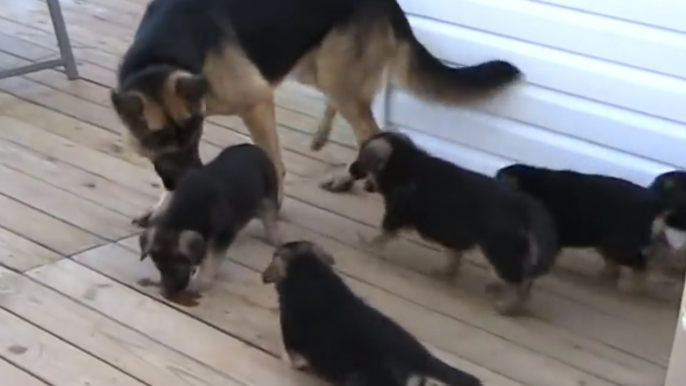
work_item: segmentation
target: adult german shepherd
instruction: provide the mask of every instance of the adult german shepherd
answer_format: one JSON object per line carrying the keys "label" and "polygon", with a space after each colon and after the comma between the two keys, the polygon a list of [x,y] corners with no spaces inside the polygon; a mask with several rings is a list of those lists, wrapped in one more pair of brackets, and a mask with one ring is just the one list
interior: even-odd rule
{"label": "adult german shepherd", "polygon": [[[255,144],[263,148],[274,162],[279,176],[279,198],[283,196],[283,178],[285,173],[275,126],[274,89],[289,75],[322,91],[328,99],[328,107],[312,146],[315,151],[325,145],[333,118],[338,112],[348,121],[360,144],[380,130],[371,113],[371,102],[383,84],[385,76],[423,98],[449,104],[485,97],[519,78],[520,70],[508,62],[495,60],[468,67],[450,68],[434,57],[417,40],[406,17],[396,0],[153,0],[147,7],[132,44],[124,56],[118,72],[118,87],[111,92],[112,103],[128,131],[138,153],[152,161],[168,192],[173,191],[175,180],[188,165],[199,165],[198,147],[204,116],[216,114],[235,114],[243,119]],[[327,184],[330,190],[342,190],[351,185],[351,178],[346,175],[335,178]]]}

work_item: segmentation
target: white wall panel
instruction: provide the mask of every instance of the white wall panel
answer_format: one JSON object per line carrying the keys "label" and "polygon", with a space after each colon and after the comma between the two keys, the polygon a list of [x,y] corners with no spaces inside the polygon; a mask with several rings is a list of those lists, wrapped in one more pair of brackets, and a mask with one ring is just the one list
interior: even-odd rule
{"label": "white wall panel", "polygon": [[[497,58],[512,61],[526,73],[526,82],[478,106],[450,108],[420,101],[403,90],[391,88],[388,99],[378,98],[375,107],[377,116],[409,133],[431,151],[463,166],[491,174],[498,168],[512,162],[525,162],[538,165],[614,175],[646,185],[657,174],[677,167],[686,168],[686,33],[658,27],[670,26],[671,18],[661,19],[654,14],[641,24],[626,16],[606,13],[607,7],[586,12],[580,0],[400,0],[420,41],[434,54],[449,63],[466,65]],[[640,2],[663,4],[666,0],[626,0],[634,6]]]}

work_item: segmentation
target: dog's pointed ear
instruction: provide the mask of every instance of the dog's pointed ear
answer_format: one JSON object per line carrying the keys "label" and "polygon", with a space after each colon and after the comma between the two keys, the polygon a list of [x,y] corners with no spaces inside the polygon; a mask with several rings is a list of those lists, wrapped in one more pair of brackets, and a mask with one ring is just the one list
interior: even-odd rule
{"label": "dog's pointed ear", "polygon": [[178,240],[178,248],[181,253],[189,257],[192,263],[199,263],[205,255],[206,243],[204,237],[199,232],[190,230],[185,230],[180,232]]}
{"label": "dog's pointed ear", "polygon": [[335,264],[335,260],[333,256],[326,250],[321,246],[315,243],[310,243],[310,248],[311,246],[312,251],[317,257],[319,259],[326,264],[331,266]]}
{"label": "dog's pointed ear", "polygon": [[130,92],[122,92],[112,89],[110,92],[110,99],[116,111],[125,116],[139,116],[143,113],[144,107],[142,98],[137,94]]}
{"label": "dog's pointed ear", "polygon": [[204,75],[182,75],[175,78],[175,92],[182,98],[193,103],[200,101],[206,94],[209,90],[209,83]]}
{"label": "dog's pointed ear", "polygon": [[154,240],[154,228],[149,228],[140,234],[139,239],[140,257],[140,261],[146,260],[144,259],[149,256],[152,249],[153,244]]}

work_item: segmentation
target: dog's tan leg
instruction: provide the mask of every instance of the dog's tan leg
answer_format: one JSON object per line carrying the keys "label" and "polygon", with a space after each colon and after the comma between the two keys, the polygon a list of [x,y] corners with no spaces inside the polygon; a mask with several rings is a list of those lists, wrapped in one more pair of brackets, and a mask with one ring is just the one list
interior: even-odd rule
{"label": "dog's tan leg", "polygon": [[273,100],[267,101],[256,105],[241,114],[241,116],[250,133],[252,139],[254,143],[266,152],[276,167],[279,188],[278,201],[280,206],[284,193],[283,189],[285,174],[285,167],[282,160],[279,140],[276,128],[275,108]]}
{"label": "dog's tan leg", "polygon": [[140,216],[132,220],[132,224],[143,228],[147,227],[166,210],[170,202],[174,192],[167,191],[165,190],[160,197],[157,203],[150,209]]}
{"label": "dog's tan leg", "polygon": [[281,239],[280,234],[278,230],[278,208],[274,205],[277,205],[270,200],[264,203],[261,210],[260,214],[260,218],[264,226],[267,239],[273,246],[277,246],[281,244]]}
{"label": "dog's tan leg", "polygon": [[[354,132],[359,146],[366,140],[380,131],[380,129],[376,123],[371,110],[370,103],[361,101],[351,102],[340,102],[334,100],[337,109],[350,125]],[[337,175],[323,182],[320,186],[324,189],[331,192],[342,192],[349,191],[352,187],[354,183],[354,178],[348,173],[347,168],[342,175]]]}
{"label": "dog's tan leg", "polygon": [[319,123],[313,139],[310,146],[311,150],[315,151],[315,152],[320,150],[325,146],[329,139],[331,132],[333,128],[333,122],[337,112],[336,108],[330,103],[327,104],[323,117]]}

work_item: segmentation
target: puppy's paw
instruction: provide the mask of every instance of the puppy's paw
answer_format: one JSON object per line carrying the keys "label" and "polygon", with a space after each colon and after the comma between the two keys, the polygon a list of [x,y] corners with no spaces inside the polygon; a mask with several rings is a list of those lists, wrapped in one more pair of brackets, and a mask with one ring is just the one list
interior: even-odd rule
{"label": "puppy's paw", "polygon": [[379,256],[386,259],[384,248],[381,239],[378,237],[369,238],[358,231],[357,236],[358,242],[365,250],[371,254]]}
{"label": "puppy's paw", "polygon": [[310,145],[310,149],[315,152],[319,151],[327,144],[329,139],[328,136],[320,134],[319,131],[322,129],[318,129],[318,131],[313,138]]}
{"label": "puppy's paw", "polygon": [[441,281],[444,281],[449,283],[454,282],[458,275],[457,271],[444,267],[440,268],[436,268],[430,271],[430,275],[435,278]]}
{"label": "puppy's paw", "polygon": [[150,225],[152,216],[152,211],[148,211],[143,214],[142,215],[131,220],[131,224],[132,224],[141,228],[146,228]]}
{"label": "puppy's paw", "polygon": [[371,180],[367,179],[366,181],[365,179],[364,187],[363,187],[366,192],[370,193],[374,193],[377,191],[375,186]]}
{"label": "puppy's paw", "polygon": [[523,306],[523,300],[521,297],[510,294],[507,294],[496,300],[495,305],[496,311],[500,314],[506,316],[516,316],[522,314]]}
{"label": "puppy's paw", "polygon": [[284,351],[282,355],[282,360],[288,364],[292,368],[299,371],[307,371],[309,368],[309,364],[306,358],[299,354],[292,351]]}
{"label": "puppy's paw", "polygon": [[505,287],[505,282],[504,284],[500,278],[499,278],[494,274],[492,274],[488,279],[485,284],[485,289],[487,293],[498,293],[502,291]]}
{"label": "puppy's paw", "polygon": [[330,178],[320,183],[320,187],[324,190],[334,193],[338,193],[349,192],[352,188],[354,184],[354,180],[351,176],[347,175],[338,175]]}

